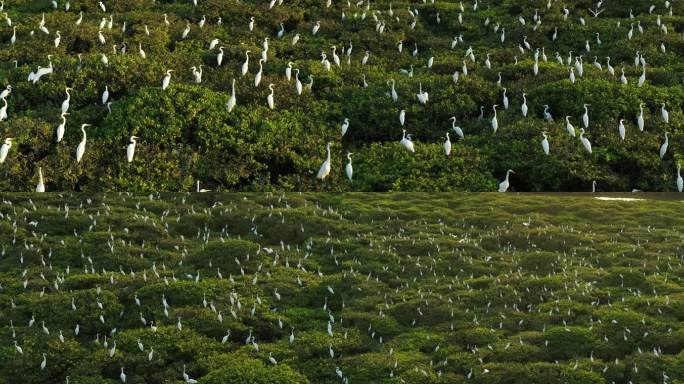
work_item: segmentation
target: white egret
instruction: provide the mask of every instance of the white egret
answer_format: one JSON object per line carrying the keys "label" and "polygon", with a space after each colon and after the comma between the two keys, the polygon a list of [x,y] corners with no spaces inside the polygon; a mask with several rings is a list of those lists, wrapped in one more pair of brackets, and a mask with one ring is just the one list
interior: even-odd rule
{"label": "white egret", "polygon": [[245,53],[246,58],[241,68],[241,75],[244,76],[248,73],[249,67],[249,53],[251,53],[250,49],[249,51],[248,49]]}
{"label": "white egret", "polygon": [[231,112],[235,106],[236,105],[236,101],[235,84],[236,80],[234,78],[232,81],[232,92],[230,97],[227,103],[227,108],[228,112]]}
{"label": "white egret", "polygon": [[585,134],[584,128],[580,128],[580,138],[581,142],[588,153],[590,154],[592,153],[592,149],[591,142],[585,137],[584,136],[584,132]]}
{"label": "white egret", "polygon": [[349,152],[347,155],[348,162],[346,166],[345,167],[345,171],[347,176],[350,181],[352,181],[353,171],[352,161],[351,156],[353,153]]}
{"label": "white egret", "polygon": [[285,70],[285,76],[288,82],[291,81],[292,75],[292,70],[293,62],[288,62],[288,64]]}
{"label": "white egret", "polygon": [[507,88],[503,88],[503,92],[502,101],[504,108],[505,109],[507,110],[509,107],[509,99],[507,95]]}
{"label": "white egret", "polygon": [[270,109],[274,109],[274,84],[269,84],[270,93],[267,97],[267,102]]}
{"label": "white egret", "polygon": [[403,127],[405,123],[405,119],[406,111],[403,109],[401,109],[399,115],[399,121],[401,126]]}
{"label": "white egret", "polygon": [[341,126],[341,134],[343,137],[346,133],[350,125],[349,119],[347,118],[345,118],[343,123]]}
{"label": "white egret", "polygon": [[457,117],[453,116],[448,120],[451,120],[452,122],[452,130],[462,139],[464,138],[464,134],[462,130],[459,126],[456,126],[456,118]]}
{"label": "white egret", "polygon": [[493,109],[494,115],[491,120],[491,126],[494,134],[495,133],[496,133],[498,129],[498,123],[497,112],[496,107],[497,109],[498,105],[493,105]]}
{"label": "white egret", "polygon": [[677,177],[676,184],[678,192],[682,192],[684,189],[684,180],[681,175],[681,165],[678,164],[677,169]]}
{"label": "white egret", "polygon": [[543,139],[541,143],[542,145],[543,150],[546,155],[549,155],[549,148],[550,150],[549,142],[547,136],[547,132],[545,131],[542,132]]}
{"label": "white egret", "polygon": [[570,119],[571,116],[566,116],[566,130],[572,137],[576,137],[575,129],[573,125],[571,124],[569,119]]}
{"label": "white egret", "polygon": [[124,373],[124,369],[125,368],[121,367],[120,379],[124,384],[126,381],[126,374]]}
{"label": "white egret", "polygon": [[525,93],[524,92],[522,96],[523,98],[523,103],[521,106],[521,110],[524,117],[527,117],[528,111],[527,99],[526,98],[527,94]]}
{"label": "white egret", "polygon": [[303,87],[299,77],[300,70],[299,69],[295,69],[296,72],[295,77],[295,81],[296,91],[298,95],[301,95],[303,90]]}
{"label": "white egret", "polygon": [[60,31],[56,31],[56,38],[54,40],[54,45],[56,49],[59,45],[61,41],[61,33]]}
{"label": "white egret", "polygon": [[7,119],[8,117],[7,112],[8,104],[6,99],[4,98],[0,99],[2,100],[4,104],[1,108],[0,106],[0,121],[3,121]]}
{"label": "white egret", "polygon": [[446,156],[450,156],[452,145],[449,136],[449,132],[446,132],[446,139],[443,145]]}
{"label": "white egret", "polygon": [[618,128],[620,137],[623,141],[625,138],[625,130],[624,119],[621,119],[619,122],[619,126]]}
{"label": "white egret", "polygon": [[76,153],[76,157],[77,163],[80,163],[85,151],[86,141],[86,134],[85,127],[91,126],[91,124],[82,124],[81,129],[83,136],[82,140],[77,147]]}
{"label": "white egret", "polygon": [[669,139],[668,136],[669,132],[665,132],[665,140],[663,144],[661,145],[659,154],[661,160],[663,159],[667,151],[669,143]]}
{"label": "white egret", "polygon": [[173,72],[173,70],[167,70],[165,75],[162,81],[162,90],[166,90],[168,87],[170,83],[171,77],[171,72]]}
{"label": "white egret", "polygon": [[410,135],[406,136],[406,130],[402,130],[403,132],[402,138],[399,142],[410,152],[415,153],[415,150],[414,145],[410,137]]}
{"label": "white egret", "polygon": [[640,109],[640,113],[637,118],[637,124],[640,131],[643,131],[644,127],[644,108],[643,110],[644,104],[642,103],[641,102],[639,107]]}
{"label": "white egret", "polygon": [[501,182],[499,184],[498,192],[506,192],[508,189],[510,185],[509,181],[509,177],[511,173],[515,173],[513,170],[509,169],[508,169],[506,173],[506,175],[505,179]]}
{"label": "white egret", "polygon": [[255,76],[254,81],[254,86],[257,87],[258,87],[261,81],[263,69],[263,64],[264,60],[260,58],[259,63],[259,70]]}
{"label": "white egret", "polygon": [[662,103],[661,112],[661,117],[664,123],[668,124],[669,122],[669,113],[666,109],[665,106],[667,105],[664,103]]}
{"label": "white egret", "polygon": [[130,139],[130,144],[128,144],[126,152],[127,160],[129,163],[133,161],[136,146],[138,137],[136,136],[131,136]]}
{"label": "white egret", "polygon": [[7,98],[10,94],[12,90],[12,86],[11,85],[7,85],[6,89],[5,89],[1,92],[0,93],[0,98]]}
{"label": "white egret", "polygon": [[584,104],[583,106],[585,111],[582,117],[585,130],[589,128],[589,121],[588,108],[589,104]]}
{"label": "white egret", "polygon": [[321,166],[317,174],[317,178],[323,180],[329,175],[331,168],[331,150],[330,152],[331,143],[327,143],[326,148],[326,159]]}
{"label": "white egret", "polygon": [[74,89],[67,87],[66,86],[65,90],[67,97],[63,102],[61,106],[61,112],[64,113],[68,112],[69,106],[70,108],[70,95],[69,91]]}
{"label": "white egret", "polygon": [[40,369],[43,370],[45,369],[47,361],[46,360],[46,354],[44,353],[42,353],[42,357],[43,357],[42,361],[40,365]]}
{"label": "white egret", "polygon": [[35,191],[36,192],[41,193],[45,192],[45,188],[43,176],[42,171],[42,167],[39,167],[39,180],[36,186]]}
{"label": "white egret", "polygon": [[13,138],[7,138],[4,140],[4,144],[0,148],[0,164],[4,163],[7,157],[9,151],[12,146],[12,142]]}
{"label": "white egret", "polygon": [[224,50],[223,52],[224,47],[222,45],[220,48],[219,46],[219,51],[220,51],[217,56],[217,66],[221,67],[223,59],[224,55]]}
{"label": "white egret", "polygon": [[398,100],[398,95],[395,89],[395,80],[393,79],[391,79],[387,81],[388,86],[391,82],[391,90],[390,92],[392,100],[395,102]]}
{"label": "white egret", "polygon": [[102,92],[101,100],[103,105],[105,105],[107,102],[109,98],[109,92],[107,84],[106,87],[103,93]]}

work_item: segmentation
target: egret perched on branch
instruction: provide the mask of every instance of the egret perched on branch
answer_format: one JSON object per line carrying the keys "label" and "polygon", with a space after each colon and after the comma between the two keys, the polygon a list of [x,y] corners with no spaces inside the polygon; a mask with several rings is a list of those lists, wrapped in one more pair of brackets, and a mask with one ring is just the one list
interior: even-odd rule
{"label": "egret perched on branch", "polygon": [[139,138],[136,136],[131,136],[130,139],[130,144],[128,144],[126,153],[127,155],[127,160],[129,163],[133,161],[133,159],[137,142],[135,141]]}
{"label": "egret perched on branch", "polygon": [[665,140],[663,144],[661,145],[659,154],[661,160],[663,159],[667,151],[669,143],[669,139],[668,136],[669,132],[665,132]]}
{"label": "egret perched on branch", "polygon": [[591,142],[585,137],[584,136],[584,132],[585,134],[584,128],[580,128],[580,138],[581,142],[588,153],[590,154],[592,153],[592,149]]}
{"label": "egret perched on branch", "polygon": [[12,145],[12,142],[13,138],[7,138],[4,140],[4,144],[0,148],[0,164],[4,163],[7,157],[9,151]]}
{"label": "egret perched on branch", "polygon": [[61,112],[64,113],[68,112],[68,110],[70,106],[70,95],[69,91],[73,90],[73,88],[67,87],[66,86],[65,90],[67,97],[63,102],[61,108]]}
{"label": "egret perched on branch", "polygon": [[36,192],[41,193],[45,192],[45,189],[43,176],[42,171],[42,167],[39,167],[39,180],[36,186],[35,191]]}
{"label": "egret perched on branch", "polygon": [[227,108],[228,112],[231,112],[234,108],[236,104],[236,100],[235,85],[236,80],[234,78],[232,81],[232,92],[230,97],[227,103]]}
{"label": "egret perched on branch", "polygon": [[542,142],[541,142],[544,153],[547,155],[549,154],[549,148],[550,150],[549,142],[547,137],[547,133],[548,132],[544,131],[542,133],[543,138]]}
{"label": "egret perched on branch", "polygon": [[62,120],[62,123],[58,125],[58,126],[56,130],[56,136],[57,142],[61,142],[63,138],[65,132],[66,118],[65,116],[70,114],[68,113],[62,113],[60,116]]}
{"label": "egret perched on branch", "polygon": [[76,153],[76,157],[77,163],[80,163],[85,151],[86,141],[86,134],[85,127],[88,127],[92,125],[90,124],[82,124],[81,129],[83,136],[82,140],[77,147]]}
{"label": "egret perched on branch", "polygon": [[406,130],[402,130],[403,134],[402,135],[402,139],[400,140],[400,144],[401,144],[410,152],[415,153],[415,148],[410,135],[406,135]]}
{"label": "egret perched on branch", "polygon": [[506,173],[506,175],[505,179],[501,182],[499,184],[498,192],[506,192],[508,189],[510,184],[509,183],[509,176],[511,173],[515,173],[513,170],[509,169],[508,169]]}
{"label": "egret perched on branch", "polygon": [[330,172],[331,168],[331,150],[330,152],[331,143],[327,143],[326,148],[326,159],[321,166],[318,172],[317,177],[317,178],[322,180],[326,178]]}
{"label": "egret perched on branch", "polygon": [[682,192],[684,189],[684,180],[681,175],[681,165],[678,165],[677,168],[677,178],[676,183],[678,192]]}
{"label": "egret perched on branch", "polygon": [[267,103],[270,109],[274,109],[274,87],[275,85],[271,83],[272,84],[269,84],[270,93],[267,97]]}
{"label": "egret perched on branch", "polygon": [[348,162],[345,168],[345,171],[347,176],[350,181],[352,181],[353,171],[351,155],[354,153],[349,152],[347,155]]}
{"label": "egret perched on branch", "polygon": [[167,70],[162,82],[162,90],[166,90],[168,87],[170,83],[171,77],[171,72],[173,72],[173,70]]}

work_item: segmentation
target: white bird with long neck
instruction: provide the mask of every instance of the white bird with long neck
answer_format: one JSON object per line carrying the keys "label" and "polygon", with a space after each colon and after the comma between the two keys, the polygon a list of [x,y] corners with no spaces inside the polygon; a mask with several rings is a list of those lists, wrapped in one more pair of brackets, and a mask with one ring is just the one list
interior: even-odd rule
{"label": "white bird with long neck", "polygon": [[643,131],[644,129],[644,104],[642,103],[640,103],[639,108],[640,108],[640,112],[637,118],[637,124],[640,131]]}
{"label": "white bird with long neck", "polygon": [[527,117],[528,111],[527,99],[526,98],[527,94],[525,93],[524,92],[522,96],[523,98],[523,103],[521,106],[521,111],[524,117]]}
{"label": "white bird with long neck", "polygon": [[244,76],[248,73],[249,67],[249,53],[251,53],[250,49],[245,52],[245,56],[246,58],[241,68],[241,75]]}
{"label": "white bird with long neck", "polygon": [[459,126],[456,125],[456,118],[457,117],[453,116],[448,120],[452,121],[452,130],[462,139],[464,138],[464,134],[462,130]]}
{"label": "white bird with long neck", "polygon": [[4,163],[8,155],[9,151],[12,146],[12,142],[13,138],[7,138],[4,140],[4,144],[0,147],[0,164]]}
{"label": "white bird with long neck", "polygon": [[400,142],[405,148],[407,150],[410,152],[415,153],[415,150],[414,145],[411,139],[410,135],[406,135],[406,130],[402,130],[403,133],[402,138]]}
{"label": "white bird with long neck", "polygon": [[389,86],[391,82],[391,87],[390,94],[393,101],[396,102],[398,99],[398,95],[395,89],[395,81],[394,79],[390,79],[387,83]]}
{"label": "white bird with long neck", "polygon": [[502,100],[504,108],[505,109],[507,110],[509,107],[509,99],[507,95],[507,88],[503,88],[503,93]]}
{"label": "white bird with long neck", "polygon": [[91,126],[91,124],[82,124],[81,129],[83,136],[82,140],[77,147],[76,154],[76,159],[77,163],[80,163],[85,151],[86,142],[87,140],[85,128]]}
{"label": "white bird with long neck", "polygon": [[589,128],[589,123],[588,106],[591,106],[588,104],[584,104],[583,107],[585,111],[582,117],[584,128],[587,129]]}
{"label": "white bird with long neck", "polygon": [[0,121],[3,121],[7,119],[8,117],[7,112],[8,104],[6,98],[2,98],[1,100],[2,100],[4,104],[1,108],[0,106]]}
{"label": "white bird with long neck", "polygon": [[566,116],[566,130],[572,137],[576,137],[575,129],[573,125],[571,124],[569,119],[570,119],[571,116]]}
{"label": "white bird with long neck", "polygon": [[345,118],[343,123],[341,126],[341,136],[345,136],[345,135],[347,132],[350,125],[350,122],[348,118]]}
{"label": "white bird with long neck", "polygon": [[449,136],[449,132],[446,132],[446,139],[443,145],[446,156],[450,156],[452,145]]}
{"label": "white bird with long neck", "polygon": [[543,139],[541,143],[542,145],[543,150],[546,155],[550,155],[549,154],[550,147],[546,131],[543,131],[542,133]]}
{"label": "white bird with long neck", "polygon": [[70,106],[70,99],[71,97],[69,91],[71,91],[73,89],[69,87],[66,87],[65,90],[67,97],[63,102],[61,106],[61,113],[65,113],[69,111],[68,110]]}
{"label": "white bird with long neck", "polygon": [[618,126],[619,134],[620,137],[623,141],[625,138],[625,134],[626,132],[624,123],[624,119],[621,119],[619,122],[619,128]]}
{"label": "white bird with long neck", "polygon": [[667,105],[664,103],[662,103],[661,112],[661,117],[664,123],[668,124],[669,122],[669,113],[666,109],[665,106]]}
{"label": "white bird with long neck", "polygon": [[661,145],[659,155],[661,160],[663,159],[667,151],[669,143],[669,139],[668,136],[669,132],[665,132],[665,140],[663,144]]}
{"label": "white bird with long neck", "polygon": [[233,110],[236,105],[236,97],[235,84],[236,80],[234,78],[232,81],[232,90],[231,95],[227,103],[227,109],[229,113]]}
{"label": "white bird with long neck", "polygon": [[351,157],[353,153],[349,152],[347,155],[348,162],[346,166],[345,167],[345,172],[349,181],[352,181],[353,171],[352,161]]}
{"label": "white bird with long neck", "polygon": [[292,62],[288,62],[288,64],[286,68],[285,69],[285,76],[288,82],[291,81],[292,75],[292,68],[293,64]]}
{"label": "white bird with long neck", "polygon": [[219,68],[222,64],[224,55],[224,50],[223,52],[224,47],[222,45],[220,48],[219,46],[219,51],[220,51],[217,56],[217,66],[219,66]]}
{"label": "white bird with long neck", "polygon": [[198,71],[196,66],[191,67],[192,73],[196,84],[197,83],[198,84],[202,82],[203,69],[203,65],[199,65],[199,69]]}
{"label": "white bird with long neck", "polygon": [[173,70],[167,70],[165,75],[162,81],[162,90],[166,90],[169,87],[171,79],[171,72],[173,72]]}
{"label": "white bird with long neck", "polygon": [[509,181],[509,177],[511,173],[515,173],[513,170],[509,169],[508,169],[506,173],[506,175],[505,179],[501,182],[499,184],[498,192],[506,192],[508,189],[510,185]]}
{"label": "white bird with long neck", "polygon": [[101,97],[102,104],[105,106],[109,98],[109,92],[107,84],[106,87]]}
{"label": "white bird with long neck", "polygon": [[270,109],[274,109],[275,105],[274,104],[274,84],[269,84],[270,93],[267,97],[267,103]]}
{"label": "white bird with long neck", "polygon": [[255,76],[254,81],[254,86],[257,87],[258,87],[261,81],[263,69],[263,64],[264,60],[260,58],[259,63],[259,70]]}
{"label": "white bird with long neck", "polygon": [[499,106],[495,104],[494,106],[493,104],[493,109],[494,115],[491,120],[491,127],[493,131],[493,133],[496,133],[498,129],[498,121],[497,112],[496,108]]}
{"label": "white bird with long neck", "polygon": [[678,164],[677,169],[677,175],[676,184],[678,192],[683,192],[684,188],[684,179],[682,178],[681,171],[681,165]]}
{"label": "white bird with long neck", "polygon": [[330,149],[331,147],[331,143],[327,143],[326,148],[326,159],[321,166],[317,174],[317,179],[323,180],[329,175],[331,168],[331,153]]}
{"label": "white bird with long neck", "polygon": [[585,137],[584,136],[584,132],[585,134],[584,128],[580,128],[580,140],[584,147],[586,151],[590,154],[592,154],[592,149],[591,142]]}
{"label": "white bird with long neck", "polygon": [[62,123],[58,125],[58,126],[56,130],[56,138],[58,143],[62,141],[65,132],[66,120],[66,115],[69,115],[69,113],[62,113],[60,116],[62,120]]}
{"label": "white bird with long neck", "polygon": [[131,136],[130,139],[130,143],[128,144],[126,152],[127,160],[129,163],[133,161],[136,146],[138,137],[136,136]]}
{"label": "white bird with long neck", "polygon": [[36,186],[35,191],[35,192],[40,193],[41,193],[45,192],[45,188],[42,170],[42,167],[39,167],[39,180]]}

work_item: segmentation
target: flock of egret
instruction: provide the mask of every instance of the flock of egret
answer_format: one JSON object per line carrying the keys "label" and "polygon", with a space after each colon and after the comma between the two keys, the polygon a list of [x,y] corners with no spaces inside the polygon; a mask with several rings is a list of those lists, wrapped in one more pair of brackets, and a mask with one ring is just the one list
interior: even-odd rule
{"label": "flock of egret", "polygon": [[[215,353],[260,359],[267,367],[283,364],[305,371],[311,382],[373,382],[418,372],[432,379],[444,375],[446,382],[459,382],[507,369],[502,362],[531,363],[561,354],[568,347],[584,351],[555,361],[556,368],[593,372],[606,378],[645,379],[637,371],[652,358],[659,362],[644,369],[652,377],[682,379],[670,366],[678,350],[665,340],[681,337],[682,323],[672,319],[682,267],[680,220],[673,216],[667,225],[657,226],[659,211],[673,209],[678,202],[599,202],[588,197],[560,199],[542,196],[522,206],[505,197],[463,196],[456,201],[445,195],[384,200],[385,195],[355,195],[327,200],[330,195],[219,195],[217,202],[181,194],[140,196],[122,194],[93,199],[68,195],[52,199],[4,196],[0,208],[0,221],[15,229],[0,233],[0,288],[2,380],[23,370],[24,383],[68,382],[72,375],[94,372],[125,383],[181,379],[187,383],[202,382],[207,366],[198,362]],[[576,335],[593,340],[587,346],[564,345],[559,341]],[[626,226],[613,223],[608,217],[616,215],[643,223]],[[180,355],[170,339],[189,341]],[[203,352],[195,356],[192,352],[201,336]],[[600,204],[603,218],[591,215]],[[368,355],[373,369],[363,366]]]}
{"label": "flock of egret", "polygon": [[[409,35],[420,22],[426,29],[447,23],[455,26],[455,36],[448,46],[428,45],[413,39],[413,48],[408,54],[403,47],[409,36],[397,42],[396,51],[372,52],[366,48],[358,58],[354,58],[354,42],[350,41],[342,46],[319,47],[320,63],[324,71],[342,71],[344,66],[358,65],[366,69],[381,60],[393,60],[398,56],[409,54],[414,63],[407,69],[402,69],[396,74],[413,78],[415,69],[432,71],[435,63],[458,55],[462,46],[464,51],[462,66],[446,77],[443,86],[454,86],[463,78],[477,72],[492,71],[495,65],[514,61],[518,72],[540,75],[540,63],[553,63],[546,54],[546,47],[534,45],[533,41],[546,40],[555,45],[566,27],[579,25],[596,39],[577,42],[577,52],[567,52],[567,59],[556,51],[555,56],[558,65],[567,69],[568,79],[573,85],[585,76],[585,57],[594,56],[592,68],[628,86],[642,87],[647,80],[646,47],[635,55],[633,69],[642,71],[637,81],[631,81],[625,74],[625,67],[632,64],[623,62],[619,78],[613,65],[619,65],[606,56],[605,65],[598,58],[601,47],[635,39],[635,28],[640,35],[647,33],[663,38],[676,28],[667,21],[673,14],[673,4],[667,0],[645,7],[636,14],[631,9],[626,24],[619,17],[615,28],[619,36],[610,42],[592,29],[592,24],[602,16],[607,0],[599,0],[589,12],[593,17],[585,18],[584,10],[559,4],[556,0],[550,0],[530,14],[511,15],[513,22],[484,17],[485,8],[476,0],[467,6],[462,2],[446,13],[435,0],[425,1],[421,5],[411,4],[405,9],[393,9],[391,3],[373,3],[361,0],[356,3],[326,0],[309,24],[288,32],[283,21],[278,22],[279,27],[273,34],[265,21],[280,7],[295,7],[282,0],[271,0],[269,4],[263,4],[261,14],[249,16],[243,27],[231,25],[251,34],[264,33],[256,72],[254,63],[250,64],[251,49],[244,50],[244,62],[236,64],[226,57],[225,47],[235,43],[216,37],[206,42],[206,55],[215,56],[213,65],[205,63],[190,67],[192,82],[202,84],[204,70],[239,66],[240,70],[233,79],[226,108],[230,114],[238,104],[240,99],[235,77],[253,76],[252,87],[260,89],[265,82],[267,91],[262,93],[265,106],[272,110],[277,109],[278,101],[283,87],[294,82],[293,91],[298,95],[313,88],[313,76],[309,75],[309,84],[303,85],[296,64],[311,57],[283,57],[284,47],[298,45],[301,41],[317,39],[327,27],[320,15],[330,16],[333,9],[343,22],[354,20],[361,29],[373,30],[378,35],[386,34],[386,30],[409,24]],[[102,0],[96,8],[82,8],[74,18],[75,26],[99,21],[98,33],[94,40],[102,47],[115,38],[112,29],[116,24],[123,33],[133,27],[109,10]],[[520,118],[528,118],[530,111],[541,107],[528,105],[527,93],[499,72],[495,86],[501,90],[501,102],[491,106],[490,128],[493,135],[506,127],[501,124],[498,107],[506,111],[512,108],[511,91],[521,93]],[[493,56],[484,46],[477,55],[460,29],[467,23],[473,23],[488,36],[483,40],[494,47],[514,50],[510,57]],[[387,96],[395,103],[409,103],[414,98],[421,107],[433,101],[420,80],[415,95],[403,94],[395,88],[396,80],[389,77]],[[28,44],[37,37],[32,29],[29,36],[17,36],[17,24],[28,27],[33,20],[11,20],[7,12],[10,2],[0,7],[12,32],[9,45]],[[582,126],[579,130],[579,143],[590,157],[593,152],[591,139],[590,104],[583,104]],[[57,143],[63,142],[70,108],[71,92],[80,92],[67,86],[55,137]],[[399,108],[400,143],[408,152],[416,152],[416,146],[406,125],[407,113],[405,108]],[[662,127],[664,140],[659,153],[661,160],[668,154],[670,119],[666,104],[662,102],[658,127]],[[46,67],[39,66],[28,75],[28,81],[35,84],[58,71],[69,70],[53,66],[51,53]],[[458,120],[454,115],[450,131],[445,132],[443,149],[447,157],[451,155],[453,145],[449,133],[454,133],[459,140],[465,138],[464,129],[457,124]],[[553,154],[553,138],[563,133],[546,130],[540,133],[540,150],[546,155]],[[191,39],[190,32],[194,29],[202,29],[208,21],[206,15],[198,20],[183,20],[184,28],[178,40]],[[362,122],[345,118],[340,126],[340,139],[355,129],[371,129]],[[96,123],[81,124],[82,139],[75,149],[75,161],[80,164],[86,151],[86,128]],[[4,105],[0,106],[0,121],[9,119],[7,109],[13,86],[8,84],[0,96]],[[280,73],[268,72],[264,65],[273,56],[288,61]],[[177,69],[166,69],[160,76],[161,90],[168,90],[176,80],[172,77]],[[623,140],[630,134],[627,122],[633,118],[627,115],[616,123],[616,133]],[[316,176],[324,180],[332,171],[330,150],[328,145],[325,160]],[[60,25],[52,25],[44,12],[36,28],[47,36]],[[0,154],[0,164],[12,157],[12,138],[6,138]],[[639,130],[644,132],[646,104],[640,103],[638,115],[633,117]],[[125,158],[128,163],[134,161],[135,147],[139,137],[131,135]],[[520,43],[507,40],[506,29],[526,32]],[[110,87],[105,83],[100,102],[111,111]],[[573,138],[578,137],[570,115],[565,115],[565,131]],[[126,40],[114,45],[113,54],[128,54]],[[54,0],[54,10],[71,11],[71,3]],[[58,48],[64,38],[73,38],[57,30],[54,34],[54,48]],[[553,122],[549,106],[545,104],[541,118]],[[139,42],[137,55],[146,60],[149,56],[143,49],[144,42]],[[353,173],[350,156],[344,171],[350,180]],[[151,34],[148,26],[134,26],[136,33]],[[499,190],[508,190],[510,172],[506,172],[506,180],[500,184]],[[163,14],[162,28],[173,26],[167,14]],[[435,54],[426,58],[424,66],[420,65],[423,50]],[[661,41],[656,52],[664,55],[669,51]],[[109,65],[107,53],[99,53],[103,64]],[[481,105],[479,120],[484,119],[487,108]],[[364,69],[362,87],[370,86]],[[658,15],[651,32],[651,17],[654,13]],[[202,0],[192,0],[195,7],[203,7]],[[644,15],[650,16],[648,23],[641,20]],[[222,18],[217,18],[216,25],[223,25]],[[278,41],[274,50],[270,39]],[[544,24],[545,19],[553,20],[551,25]],[[530,65],[523,63],[531,57]]]}

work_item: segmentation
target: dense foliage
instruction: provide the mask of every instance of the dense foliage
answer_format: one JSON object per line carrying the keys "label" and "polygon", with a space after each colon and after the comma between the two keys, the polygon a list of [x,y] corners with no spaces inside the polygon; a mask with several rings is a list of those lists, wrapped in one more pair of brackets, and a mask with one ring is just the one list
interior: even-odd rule
{"label": "dense foliage", "polygon": [[[197,181],[210,190],[494,190],[508,168],[512,168],[511,189],[521,191],[589,191],[594,180],[598,190],[675,190],[676,165],[681,157],[684,54],[683,24],[684,3],[657,1],[649,14],[649,1],[604,1],[602,14],[595,18],[588,10],[596,5],[591,1],[481,0],[476,11],[471,3],[441,0],[424,2],[392,1],[367,2],[286,0],[282,2],[221,0],[105,1],[106,13],[95,0],[66,1],[32,0],[10,0],[3,2],[8,22],[0,21],[0,81],[14,87],[8,99],[7,119],[0,122],[0,138],[16,138],[4,164],[0,165],[0,190],[33,190],[42,166],[48,191],[194,191]],[[565,133],[564,117],[568,114],[579,129],[583,103],[588,103],[591,122],[586,135],[593,143],[593,154],[586,153],[578,140]],[[64,139],[57,144],[55,136],[66,86],[73,88]],[[568,54],[583,55],[584,72],[573,85],[569,79]],[[506,86],[510,109],[499,108],[499,130],[493,135],[490,126],[493,104],[502,104],[502,88]],[[332,171],[323,182],[314,177],[325,158],[326,142],[332,142]],[[80,164],[74,160],[82,123],[91,123],[85,154]],[[300,96],[284,74],[290,60],[306,88]],[[260,86],[253,87],[265,37],[271,38]],[[48,65],[49,53],[54,70],[36,83],[27,82],[28,74]],[[342,64],[326,71],[319,55],[326,52],[330,61],[334,44]],[[403,128],[412,134],[417,153],[409,153],[399,144]],[[126,162],[125,149],[131,135],[140,137],[133,163]],[[641,72],[632,59],[637,52],[646,60],[645,85],[636,86]],[[354,178],[350,183],[344,173],[347,152],[353,152]],[[646,104],[644,132],[635,127],[640,103]],[[658,152],[666,131],[670,133],[670,147],[661,162]],[[540,146],[542,130],[549,131],[550,155],[544,155]],[[538,76],[533,73],[535,51],[543,50],[549,61],[540,60]],[[230,113],[226,107],[235,78],[237,105]],[[446,158],[442,146],[446,132],[451,132],[452,154]],[[269,82],[275,85],[275,110],[266,104]],[[252,52],[248,75],[240,73],[246,49]],[[201,84],[195,82],[190,67],[204,64]],[[466,134],[461,141],[451,129],[450,115]],[[167,69],[174,70],[168,90],[162,90],[162,80]],[[425,106],[415,98],[420,86],[430,94]],[[660,105],[665,102],[670,114],[669,125],[660,119]],[[618,119],[626,119],[626,140],[618,137]],[[387,80],[395,79],[398,101],[392,101]],[[528,118],[520,113],[523,92],[527,92]],[[351,122],[347,135],[340,137],[340,127],[346,117]],[[608,75],[606,57],[610,56],[617,75]],[[100,100],[107,86],[111,113]],[[218,47],[225,46],[222,66],[217,66]],[[555,121],[541,118],[546,103]],[[399,125],[399,111],[406,110],[406,126]],[[618,78],[623,67],[629,82],[624,86]],[[62,38],[57,48],[53,42],[59,29]],[[463,41],[452,47],[453,36],[462,36]],[[98,35],[103,17],[102,35],[106,42],[101,45]],[[47,34],[38,28],[44,16]],[[253,31],[248,28],[250,17],[256,18]],[[626,38],[632,24],[635,29],[632,39]],[[413,67],[412,77],[399,72]],[[397,43],[402,39],[404,50],[398,54]],[[296,33],[301,36],[296,46],[291,43]],[[491,69],[485,66],[486,55],[490,55]],[[595,56],[604,70],[593,66]],[[209,51],[212,39],[221,41]],[[277,39],[281,22],[285,33]],[[360,63],[368,50],[368,64]],[[311,35],[317,21],[321,30]],[[505,43],[499,41],[505,27]],[[557,63],[556,52],[565,64]]]}
{"label": "dense foliage", "polygon": [[368,195],[220,195],[23,196],[2,196],[0,221],[0,383],[65,383],[118,383],[123,368],[127,383],[180,383],[183,372],[201,383],[343,383],[448,383],[583,384],[684,382],[683,219],[671,212],[681,209],[682,202],[647,198],[643,201],[600,201],[588,196],[569,197],[482,195],[459,196],[412,194]]}

